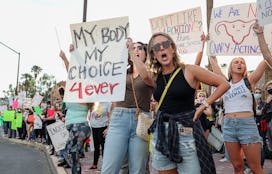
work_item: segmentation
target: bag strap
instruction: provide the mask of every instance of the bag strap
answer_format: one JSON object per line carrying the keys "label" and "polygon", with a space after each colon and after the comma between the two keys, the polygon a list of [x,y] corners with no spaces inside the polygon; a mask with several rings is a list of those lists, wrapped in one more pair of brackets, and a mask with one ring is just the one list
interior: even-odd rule
{"label": "bag strap", "polygon": [[253,107],[254,116],[256,116],[256,108],[257,104],[253,94],[254,92],[252,89],[251,85],[247,77],[246,77],[243,79],[246,86],[250,91],[252,95],[253,106],[252,109]]}
{"label": "bag strap", "polygon": [[130,77],[131,82],[132,86],[133,93],[136,106],[136,114],[137,116],[140,112],[140,109],[138,103],[135,89],[134,85],[133,74],[131,74]]}
{"label": "bag strap", "polygon": [[175,77],[179,72],[182,68],[180,67],[177,69],[176,69],[174,73],[170,78],[166,86],[165,87],[165,88],[160,98],[159,103],[157,109],[157,111],[160,107],[162,103],[169,88],[172,82]]}

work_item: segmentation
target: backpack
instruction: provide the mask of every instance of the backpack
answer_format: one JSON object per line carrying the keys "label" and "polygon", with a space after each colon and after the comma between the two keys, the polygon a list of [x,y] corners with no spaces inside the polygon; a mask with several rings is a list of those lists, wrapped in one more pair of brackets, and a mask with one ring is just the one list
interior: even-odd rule
{"label": "backpack", "polygon": [[245,77],[244,80],[246,87],[251,91],[253,103],[253,108],[254,116],[256,116],[256,105],[257,107],[256,101],[254,97],[251,85],[247,77]]}

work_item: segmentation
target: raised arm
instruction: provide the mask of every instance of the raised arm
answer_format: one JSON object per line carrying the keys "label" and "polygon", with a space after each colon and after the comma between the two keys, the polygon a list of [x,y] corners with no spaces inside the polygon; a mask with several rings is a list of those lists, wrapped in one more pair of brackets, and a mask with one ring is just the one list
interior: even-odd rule
{"label": "raised arm", "polygon": [[226,80],[227,78],[226,77],[221,70],[221,68],[220,68],[216,57],[214,56],[209,56],[209,59],[208,57],[211,67],[212,67],[212,71],[217,74],[225,78]]}
{"label": "raised arm", "polygon": [[201,36],[202,46],[201,50],[198,52],[195,62],[195,66],[196,65],[200,66],[202,60],[204,47],[205,45],[206,37],[205,39],[205,35],[204,32]]}
{"label": "raised arm", "polygon": [[135,55],[133,48],[133,42],[131,38],[128,38],[127,45],[130,58],[133,63],[137,69],[139,73],[139,74],[146,84],[153,87],[155,86],[155,84],[152,79],[150,74],[147,69],[146,65]]}
{"label": "raised arm", "polygon": [[[69,66],[69,62],[64,52],[63,51],[62,49],[59,54],[59,55],[62,59],[65,65],[66,70],[68,73]],[[71,43],[69,49],[70,52],[74,51],[74,47]]]}
{"label": "raised arm", "polygon": [[263,57],[270,67],[272,67],[272,56],[265,39],[264,35],[264,31],[263,27],[260,26],[258,22],[259,21],[256,21],[253,27],[253,29],[257,36],[258,40],[259,46],[261,50]]}
{"label": "raised arm", "polygon": [[69,63],[69,62],[64,52],[63,51],[62,49],[59,54],[59,55],[62,59],[65,65],[66,70],[68,73]]}

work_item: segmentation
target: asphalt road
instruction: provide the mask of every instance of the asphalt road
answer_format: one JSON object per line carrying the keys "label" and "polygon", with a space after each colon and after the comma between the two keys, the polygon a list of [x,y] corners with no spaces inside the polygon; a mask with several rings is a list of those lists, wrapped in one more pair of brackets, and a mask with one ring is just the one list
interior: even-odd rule
{"label": "asphalt road", "polygon": [[29,147],[22,144],[13,143],[0,138],[0,173],[3,174],[52,174],[52,171],[49,166],[50,166],[46,157],[45,153],[39,150],[32,147]]}

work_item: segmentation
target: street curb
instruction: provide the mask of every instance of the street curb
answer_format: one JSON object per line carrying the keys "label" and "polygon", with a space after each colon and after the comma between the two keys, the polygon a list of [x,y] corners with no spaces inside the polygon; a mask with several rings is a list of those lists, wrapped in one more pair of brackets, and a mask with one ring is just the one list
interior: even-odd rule
{"label": "street curb", "polygon": [[43,152],[45,155],[49,165],[49,168],[52,173],[53,174],[67,174],[64,168],[62,167],[58,167],[56,161],[57,163],[57,159],[54,155],[50,155],[47,150],[45,145],[35,142],[28,142],[23,140],[10,138],[4,137],[0,137],[4,139],[3,140],[15,143],[26,145],[28,146],[36,149]]}

